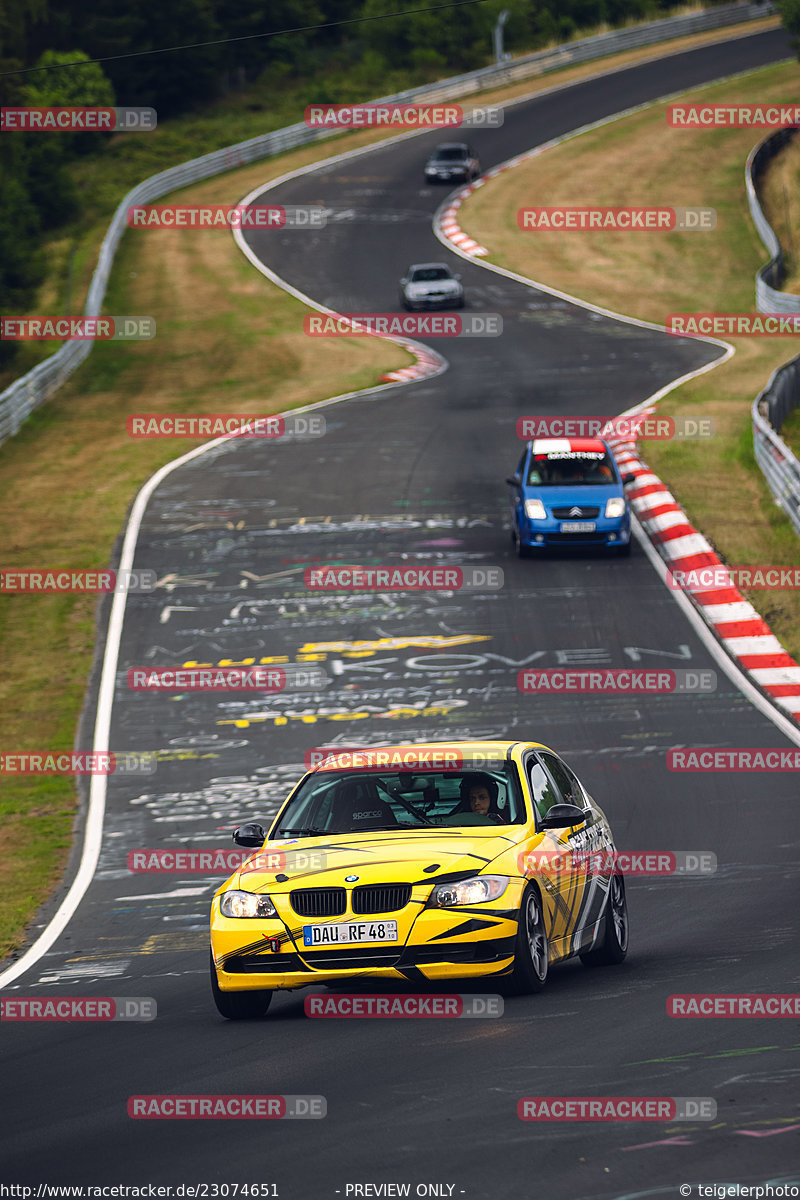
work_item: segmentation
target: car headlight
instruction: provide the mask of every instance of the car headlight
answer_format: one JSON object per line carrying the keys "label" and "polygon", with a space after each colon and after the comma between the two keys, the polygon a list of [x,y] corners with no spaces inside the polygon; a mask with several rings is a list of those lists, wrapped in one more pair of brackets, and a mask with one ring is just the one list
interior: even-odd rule
{"label": "car headlight", "polygon": [[626,508],[626,501],[624,497],[612,497],[607,500],[605,511],[605,518],[618,518],[624,515]]}
{"label": "car headlight", "polygon": [[542,501],[538,499],[527,499],[524,504],[525,513],[528,518],[534,520],[541,520],[546,519],[547,515]]}
{"label": "car headlight", "polygon": [[234,918],[266,918],[278,916],[275,906],[267,895],[251,893],[239,890],[231,890],[223,893],[220,903],[220,909],[223,915]]}
{"label": "car headlight", "polygon": [[440,907],[450,907],[483,903],[499,898],[508,886],[509,878],[504,876],[477,876],[460,882],[440,884],[433,891],[430,902]]}

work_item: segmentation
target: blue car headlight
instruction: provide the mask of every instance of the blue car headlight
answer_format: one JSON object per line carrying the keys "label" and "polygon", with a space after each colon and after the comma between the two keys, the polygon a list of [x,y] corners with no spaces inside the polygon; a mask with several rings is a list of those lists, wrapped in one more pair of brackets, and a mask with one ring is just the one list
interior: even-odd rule
{"label": "blue car headlight", "polygon": [[547,514],[542,501],[536,498],[525,499],[524,505],[525,515],[532,520],[547,520]]}
{"label": "blue car headlight", "polygon": [[625,514],[626,508],[626,501],[624,497],[612,497],[607,500],[605,510],[605,517],[609,519],[620,518]]}

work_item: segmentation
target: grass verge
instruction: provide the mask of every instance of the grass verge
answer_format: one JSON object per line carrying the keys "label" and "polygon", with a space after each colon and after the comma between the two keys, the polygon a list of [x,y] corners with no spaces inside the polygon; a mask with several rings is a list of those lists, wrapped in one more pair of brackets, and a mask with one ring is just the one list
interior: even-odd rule
{"label": "grass verge", "polygon": [[791,139],[771,161],[759,185],[760,199],[766,218],[778,237],[784,253],[784,263],[786,274],[782,290],[796,294],[800,292],[800,140],[795,133]]}

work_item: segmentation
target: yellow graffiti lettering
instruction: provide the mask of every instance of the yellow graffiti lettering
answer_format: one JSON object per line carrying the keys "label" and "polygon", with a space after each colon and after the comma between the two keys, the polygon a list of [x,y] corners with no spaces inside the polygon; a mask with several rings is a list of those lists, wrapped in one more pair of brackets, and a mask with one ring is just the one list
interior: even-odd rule
{"label": "yellow graffiti lettering", "polygon": [[371,719],[407,719],[422,716],[444,716],[458,707],[458,703],[429,706],[421,709],[406,707],[392,709],[377,713],[361,711],[324,712],[318,715],[300,714],[279,715],[271,714],[255,714],[249,717],[222,719],[216,722],[217,725],[230,726],[241,729],[245,729],[254,724],[270,721],[276,726],[285,726],[291,721],[299,721],[306,724],[313,724],[319,721],[354,721]]}
{"label": "yellow graffiti lettering", "polygon": [[299,653],[303,654],[315,651],[329,653],[336,652],[349,655],[355,653],[374,653],[388,649],[403,649],[411,647],[420,647],[441,649],[481,641],[492,640],[488,635],[465,635],[449,636],[436,635],[387,638],[368,640],[307,643],[300,647]]}

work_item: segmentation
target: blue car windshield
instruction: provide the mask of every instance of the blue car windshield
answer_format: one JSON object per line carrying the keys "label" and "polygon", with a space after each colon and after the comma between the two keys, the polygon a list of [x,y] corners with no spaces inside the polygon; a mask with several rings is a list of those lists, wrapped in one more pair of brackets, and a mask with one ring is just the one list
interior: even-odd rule
{"label": "blue car windshield", "polygon": [[522,823],[527,819],[515,765],[505,760],[488,762],[478,770],[430,771],[339,770],[321,771],[307,777],[295,794],[270,835],[271,839],[357,832],[382,831],[405,833],[412,829],[470,826],[499,826]]}
{"label": "blue car windshield", "polygon": [[531,455],[526,482],[528,486],[560,486],[609,485],[616,482],[616,477],[610,456],[604,451],[564,450]]}

